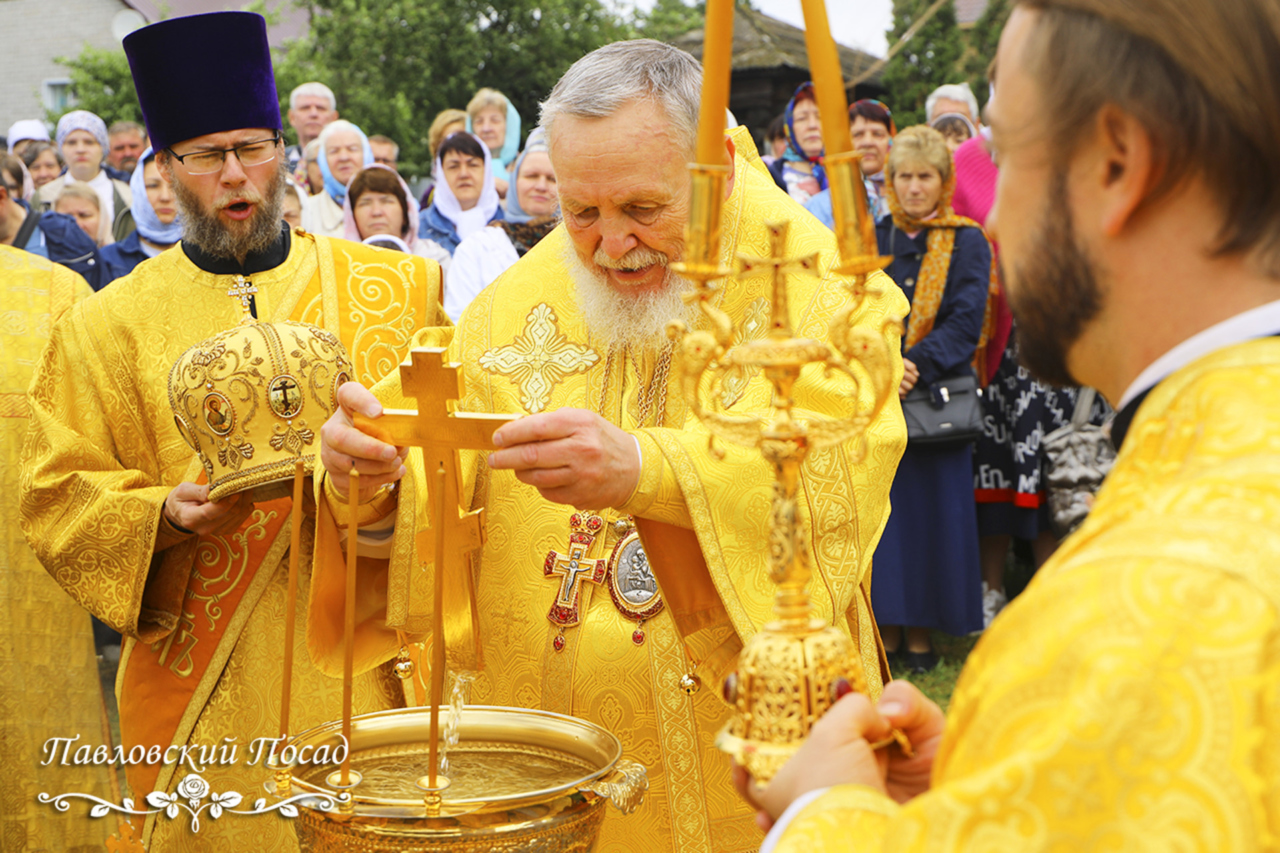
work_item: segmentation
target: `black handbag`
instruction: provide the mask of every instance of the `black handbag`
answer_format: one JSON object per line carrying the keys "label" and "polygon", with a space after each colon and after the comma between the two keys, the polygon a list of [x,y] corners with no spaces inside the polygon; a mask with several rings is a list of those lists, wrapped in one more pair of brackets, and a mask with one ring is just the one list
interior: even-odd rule
{"label": "black handbag", "polygon": [[901,405],[907,427],[909,445],[930,446],[956,445],[976,441],[983,433],[983,413],[981,403],[981,390],[973,373],[966,372],[938,380],[927,386],[917,385],[902,399]]}

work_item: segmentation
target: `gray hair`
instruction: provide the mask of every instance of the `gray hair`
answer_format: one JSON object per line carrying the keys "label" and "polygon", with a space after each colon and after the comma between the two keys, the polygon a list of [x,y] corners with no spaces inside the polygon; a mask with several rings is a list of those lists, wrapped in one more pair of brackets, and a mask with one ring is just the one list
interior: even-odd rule
{"label": "gray hair", "polygon": [[967,82],[958,84],[946,84],[938,87],[929,94],[926,100],[925,111],[926,121],[931,119],[934,107],[939,99],[946,99],[966,103],[969,107],[971,119],[976,123],[980,116],[979,106],[976,98]]}
{"label": "gray hair", "polygon": [[547,99],[540,104],[540,124],[550,139],[554,122],[563,115],[585,118],[605,118],[613,115],[628,104],[642,98],[651,98],[660,104],[672,126],[673,135],[677,141],[683,140],[691,150],[695,143],[702,82],[701,65],[686,52],[654,40],[639,39],[611,43],[588,54],[574,63],[558,82]]}
{"label": "gray hair", "polygon": [[312,81],[300,85],[292,90],[289,103],[290,109],[296,109],[300,98],[308,96],[322,97],[327,99],[331,110],[336,109],[336,99],[332,90],[323,83]]}

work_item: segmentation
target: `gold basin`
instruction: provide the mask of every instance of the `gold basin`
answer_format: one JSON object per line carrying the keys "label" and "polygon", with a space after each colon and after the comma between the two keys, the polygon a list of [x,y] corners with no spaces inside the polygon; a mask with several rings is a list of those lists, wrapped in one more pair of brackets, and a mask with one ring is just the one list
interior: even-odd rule
{"label": "gold basin", "polygon": [[[606,729],[577,718],[530,709],[478,706],[463,709],[456,744],[448,750],[450,784],[443,790],[437,816],[429,817],[424,791],[414,784],[428,773],[428,711],[424,708],[396,709],[352,718],[351,768],[363,777],[351,791],[352,803],[329,810],[303,806],[295,825],[303,853],[421,851],[484,851],[488,853],[588,853],[594,849],[607,799],[627,815],[639,805],[648,786],[644,766],[622,759],[620,742]],[[292,794],[336,798],[341,792],[329,778],[337,766],[303,764],[292,767]],[[290,741],[300,749],[341,745],[341,723],[336,721],[303,732]]]}

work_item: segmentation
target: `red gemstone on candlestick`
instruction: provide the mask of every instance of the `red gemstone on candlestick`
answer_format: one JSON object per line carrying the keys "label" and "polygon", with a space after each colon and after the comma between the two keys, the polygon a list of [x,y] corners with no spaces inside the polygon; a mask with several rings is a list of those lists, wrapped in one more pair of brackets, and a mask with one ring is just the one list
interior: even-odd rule
{"label": "red gemstone on candlestick", "polygon": [[645,633],[642,629],[638,628],[633,631],[632,638],[633,642],[637,645],[643,644],[645,637]]}
{"label": "red gemstone on candlestick", "polygon": [[565,645],[565,637],[562,635],[557,635],[553,641],[553,646],[556,652],[562,651]]}

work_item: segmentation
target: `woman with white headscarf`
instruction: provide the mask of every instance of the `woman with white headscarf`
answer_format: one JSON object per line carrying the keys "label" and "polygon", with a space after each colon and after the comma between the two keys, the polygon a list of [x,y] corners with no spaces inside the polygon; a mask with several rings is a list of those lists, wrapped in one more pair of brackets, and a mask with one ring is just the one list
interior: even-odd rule
{"label": "woman with white headscarf", "polygon": [[326,125],[318,138],[319,150],[317,161],[323,180],[324,190],[308,198],[302,214],[302,228],[309,232],[330,237],[342,237],[344,232],[343,204],[349,181],[362,169],[374,163],[374,157],[366,135],[357,125],[345,120],[337,120]]}
{"label": "woman with white headscarf", "polygon": [[502,219],[503,215],[491,170],[488,150],[477,137],[460,131],[448,137],[440,146],[434,166],[438,180],[432,203],[419,217],[419,236],[433,241],[441,246],[452,255],[461,241],[492,221]]}
{"label": "woman with white headscarf", "polygon": [[67,165],[67,172],[60,177],[44,185],[36,195],[37,202],[45,210],[51,209],[64,187],[69,184],[80,183],[89,186],[99,197],[101,214],[97,242],[101,247],[125,238],[134,229],[128,213],[133,198],[129,185],[121,181],[112,179],[101,169],[109,147],[107,128],[101,117],[84,110],[76,110],[66,114],[59,120],[55,135],[57,146]]}
{"label": "woman with white headscarf", "polygon": [[175,195],[170,185],[156,165],[152,149],[148,145],[131,177],[130,185],[133,201],[130,208],[136,230],[124,239],[103,248],[100,254],[105,267],[104,280],[109,282],[128,274],[140,263],[170,248],[181,239],[182,228]]}
{"label": "woman with white headscarf", "polygon": [[548,155],[544,131],[539,127],[529,137],[525,150],[516,161],[512,174],[512,192],[508,193],[506,219],[496,221],[464,238],[455,251],[444,301],[445,311],[455,323],[463,311],[479,292],[514,264],[559,223],[556,177]]}
{"label": "woman with white headscarf", "polygon": [[418,204],[404,181],[395,170],[382,164],[375,163],[357,173],[348,186],[344,207],[344,239],[388,247],[436,261],[444,273],[448,271],[451,259],[449,253],[433,241],[418,237],[416,233],[419,214]]}

